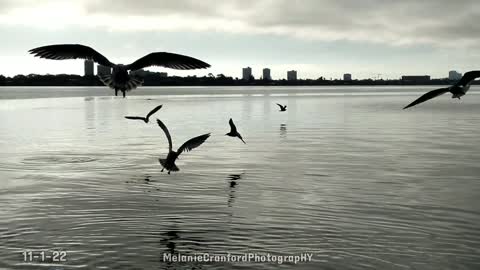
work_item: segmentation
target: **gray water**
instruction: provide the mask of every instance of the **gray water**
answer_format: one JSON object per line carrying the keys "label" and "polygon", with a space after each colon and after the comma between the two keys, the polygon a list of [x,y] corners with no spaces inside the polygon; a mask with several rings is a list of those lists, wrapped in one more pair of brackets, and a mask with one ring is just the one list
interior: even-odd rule
{"label": "gray water", "polygon": [[[400,109],[431,87],[366,87],[140,88],[125,99],[112,97],[112,92],[104,88],[0,88],[0,269],[357,269],[480,269],[480,95],[476,86],[460,101],[443,96],[407,111]],[[143,115],[158,104],[165,105],[152,119],[159,118],[170,128],[175,149],[189,138],[212,131],[212,136],[200,147],[182,155],[177,163],[181,171],[169,175],[162,171],[157,158],[164,158],[168,150],[166,138],[154,120],[147,124],[124,119],[124,115]],[[181,263],[165,262],[162,254],[243,254],[247,252],[276,255],[313,254],[313,261],[296,263],[254,262]],[[67,251],[66,262],[42,261],[24,261],[22,251],[55,251]],[[230,116],[247,143],[226,136]],[[278,112],[277,102],[289,105],[286,113]]]}

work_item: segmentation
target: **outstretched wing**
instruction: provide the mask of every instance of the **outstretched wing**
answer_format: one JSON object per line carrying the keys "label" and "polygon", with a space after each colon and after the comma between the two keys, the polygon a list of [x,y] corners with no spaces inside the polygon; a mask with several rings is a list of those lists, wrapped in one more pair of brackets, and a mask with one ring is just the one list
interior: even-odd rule
{"label": "outstretched wing", "polygon": [[143,120],[144,122],[145,118],[136,116],[125,116],[126,119],[135,120]]}
{"label": "outstretched wing", "polygon": [[464,86],[468,84],[472,81],[479,77],[480,77],[480,71],[468,71],[470,72],[466,72],[463,76],[456,84],[456,85],[460,85]]}
{"label": "outstretched wing", "polygon": [[158,110],[162,108],[163,105],[160,105],[156,107],[151,111],[147,114],[146,119],[149,119],[151,115],[155,114]]}
{"label": "outstretched wing", "polygon": [[201,69],[210,67],[210,65],[202,61],[188,56],[177,54],[165,52],[155,52],[147,55],[126,66],[127,70],[136,70],[151,66],[160,66],[168,68],[184,70]]}
{"label": "outstretched wing", "polygon": [[116,64],[111,63],[107,58],[95,50],[90,47],[84,45],[76,44],[58,44],[56,45],[52,45],[44,46],[36,48],[29,50],[29,53],[33,54],[38,57],[43,58],[55,60],[76,59],[82,59],[91,60],[95,62],[104,66],[112,67]]}
{"label": "outstretched wing", "polygon": [[436,97],[445,93],[449,91],[449,88],[440,88],[442,89],[437,89],[429,92],[423,95],[402,109],[406,109],[408,108],[424,102],[428,100]]}
{"label": "outstretched wing", "polygon": [[281,104],[277,103],[276,104],[281,108],[279,109],[283,109],[283,106]]}
{"label": "outstretched wing", "polygon": [[238,138],[245,144],[247,143],[243,140],[242,136],[238,133]]}
{"label": "outstretched wing", "polygon": [[177,152],[179,156],[183,151],[188,152],[198,147],[205,142],[208,137],[210,137],[210,133],[208,133],[203,135],[202,135],[191,139],[186,142],[179,148]]}
{"label": "outstretched wing", "polygon": [[233,122],[232,118],[230,118],[229,123],[231,130],[230,132],[232,133],[236,133],[237,131],[236,127]]}
{"label": "outstretched wing", "polygon": [[173,151],[172,150],[172,141],[171,136],[167,128],[161,120],[157,119],[157,122],[158,124],[164,132],[166,136],[169,143],[169,152]]}

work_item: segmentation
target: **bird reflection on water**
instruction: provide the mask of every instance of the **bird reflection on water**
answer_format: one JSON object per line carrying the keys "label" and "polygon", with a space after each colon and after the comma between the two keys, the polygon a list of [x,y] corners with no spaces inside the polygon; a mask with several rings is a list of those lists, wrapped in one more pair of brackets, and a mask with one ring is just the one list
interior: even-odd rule
{"label": "bird reflection on water", "polygon": [[287,135],[287,125],[285,124],[281,124],[280,127],[280,134],[283,138],[284,137]]}
{"label": "bird reflection on water", "polygon": [[232,207],[233,202],[234,204],[235,196],[235,189],[238,184],[237,181],[241,179],[244,173],[240,173],[242,174],[230,174],[227,178],[228,181],[229,179],[229,196],[228,201],[227,203],[228,207]]}

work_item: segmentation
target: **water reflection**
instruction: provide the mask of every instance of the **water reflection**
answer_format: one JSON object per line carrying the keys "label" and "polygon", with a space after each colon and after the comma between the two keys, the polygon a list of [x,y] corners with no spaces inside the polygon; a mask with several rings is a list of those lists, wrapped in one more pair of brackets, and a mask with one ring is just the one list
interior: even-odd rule
{"label": "water reflection", "polygon": [[283,138],[284,137],[287,135],[287,125],[285,124],[281,124],[280,127],[280,134]]}
{"label": "water reflection", "polygon": [[[184,236],[190,234],[187,232],[182,232],[176,228],[173,228],[160,234],[160,248],[163,252],[159,254],[160,258],[159,257],[160,262],[164,263],[164,269],[204,269],[202,263],[193,261],[189,262],[181,261],[174,261],[174,257],[180,258],[180,256],[196,256],[200,253],[185,251],[188,250],[193,250],[202,251],[207,249],[201,243],[205,242],[205,239],[197,237],[192,237]],[[167,258],[170,257],[170,260]]]}
{"label": "water reflection", "polygon": [[227,178],[227,179],[229,182],[229,195],[227,205],[228,207],[232,207],[233,202],[234,204],[235,196],[235,189],[238,184],[238,182],[237,181],[241,179],[244,173],[240,173],[242,174],[230,174]]}

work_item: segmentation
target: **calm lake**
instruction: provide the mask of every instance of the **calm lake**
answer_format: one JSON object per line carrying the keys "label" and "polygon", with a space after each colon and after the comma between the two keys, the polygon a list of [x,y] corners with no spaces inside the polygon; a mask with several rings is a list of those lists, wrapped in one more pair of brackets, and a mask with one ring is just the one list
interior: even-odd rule
{"label": "calm lake", "polygon": [[[474,86],[460,101],[445,95],[407,110],[403,107],[434,86],[407,87],[143,87],[127,94],[127,98],[113,97],[113,91],[103,87],[2,87],[0,93],[0,269],[423,269],[480,269],[480,86]],[[311,252],[313,261],[299,262],[168,262],[163,255],[195,255],[206,254],[217,255],[255,253],[261,255],[294,256]],[[180,171],[169,175],[162,170],[157,158],[166,158],[168,144],[164,134],[155,122],[158,117],[169,127],[175,149],[192,137],[211,132],[212,136],[200,147],[182,155],[177,162]],[[144,115],[161,103],[164,107],[151,118],[150,124],[124,119],[126,115]],[[42,253],[49,256],[54,251],[66,251],[65,261],[25,257],[23,252]],[[247,144],[226,135],[232,117]],[[275,103],[287,104],[287,112],[280,112]]]}

